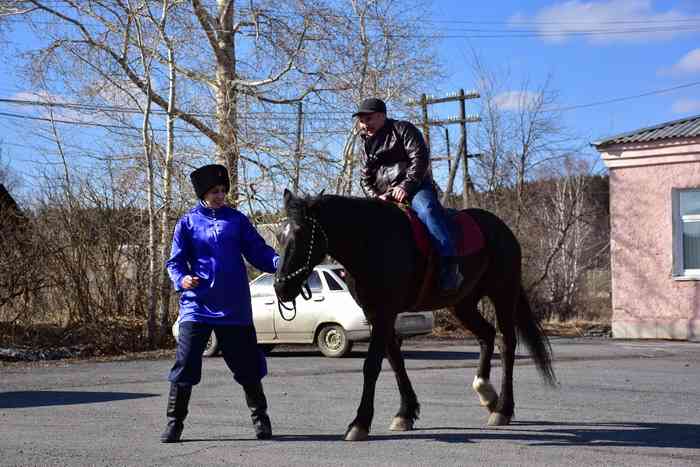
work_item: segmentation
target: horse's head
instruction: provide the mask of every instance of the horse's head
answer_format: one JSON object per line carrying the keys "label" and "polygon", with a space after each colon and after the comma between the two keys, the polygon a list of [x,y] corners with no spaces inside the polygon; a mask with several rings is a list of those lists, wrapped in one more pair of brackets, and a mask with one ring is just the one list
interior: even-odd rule
{"label": "horse's head", "polygon": [[317,217],[316,202],[318,198],[303,198],[295,196],[286,189],[284,195],[284,203],[287,219],[279,239],[281,257],[275,277],[274,288],[279,300],[290,301],[296,297],[301,291],[302,286],[315,266],[325,258],[328,248],[328,240],[326,234]]}

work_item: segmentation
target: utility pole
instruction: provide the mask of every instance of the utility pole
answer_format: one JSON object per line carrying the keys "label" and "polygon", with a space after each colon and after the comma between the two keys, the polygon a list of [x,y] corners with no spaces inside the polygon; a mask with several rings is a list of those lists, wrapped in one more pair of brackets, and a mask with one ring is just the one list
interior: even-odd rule
{"label": "utility pole", "polygon": [[425,94],[421,94],[421,102],[423,122],[422,127],[423,125],[423,133],[426,145],[429,150],[430,148],[430,123],[428,117],[428,98]]}
{"label": "utility pole", "polygon": [[293,193],[299,193],[299,188],[300,168],[302,156],[303,138],[303,108],[302,103],[300,100],[297,104],[297,121],[296,144],[294,159],[293,188]]}
{"label": "utility pole", "polygon": [[[449,143],[449,133],[446,127],[447,157],[431,157],[432,160],[447,160],[450,176],[447,189],[442,199],[445,203],[452,189],[452,182],[454,178],[460,157],[464,160],[463,192],[462,201],[463,208],[467,208],[469,201],[469,191],[473,185],[470,178],[467,159],[480,156],[480,154],[469,154],[467,148],[467,123],[473,123],[481,121],[480,117],[473,115],[466,115],[466,100],[479,98],[480,94],[476,90],[465,93],[464,89],[460,89],[458,93],[453,93],[447,96],[438,98],[422,94],[419,101],[413,100],[409,101],[408,105],[421,105],[423,120],[422,124],[426,145],[430,152],[430,139],[429,134],[430,126],[446,126],[452,124],[461,124],[461,134],[459,151],[453,162],[450,152]],[[439,120],[430,120],[428,116],[428,105],[460,101],[460,116]]]}
{"label": "utility pole", "polygon": [[471,183],[468,164],[469,154],[467,148],[467,132],[466,123],[465,94],[463,89],[459,89],[460,107],[461,135],[463,147],[462,148],[462,152],[464,165],[463,188],[463,195],[462,206],[464,210],[468,207],[470,185]]}
{"label": "utility pole", "polygon": [[445,127],[445,131],[446,153],[446,157],[448,165],[448,173],[451,172],[451,163],[452,165],[451,157],[450,140],[449,135],[449,131],[448,127]]}

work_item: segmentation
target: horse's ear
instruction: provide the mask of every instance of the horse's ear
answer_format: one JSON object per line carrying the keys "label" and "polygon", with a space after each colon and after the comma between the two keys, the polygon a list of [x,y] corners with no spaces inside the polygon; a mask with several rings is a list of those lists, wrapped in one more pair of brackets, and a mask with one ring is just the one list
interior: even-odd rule
{"label": "horse's ear", "polygon": [[292,197],[293,197],[293,195],[289,190],[285,188],[283,196],[284,204],[287,205]]}
{"label": "horse's ear", "polygon": [[325,189],[324,189],[319,193],[318,197],[322,197],[324,195]]}

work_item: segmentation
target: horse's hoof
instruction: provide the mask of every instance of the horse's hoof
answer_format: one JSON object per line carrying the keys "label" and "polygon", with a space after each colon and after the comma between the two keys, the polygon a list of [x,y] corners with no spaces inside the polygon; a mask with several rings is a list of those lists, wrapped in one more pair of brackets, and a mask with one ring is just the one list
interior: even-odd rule
{"label": "horse's hoof", "polygon": [[511,417],[502,414],[497,412],[493,412],[489,417],[487,425],[490,426],[499,426],[510,425]]}
{"label": "horse's hoof", "polygon": [[406,418],[397,416],[393,418],[393,419],[391,424],[389,428],[390,431],[409,431],[413,429],[413,420]]}
{"label": "horse's hoof", "polygon": [[368,440],[368,431],[362,428],[356,426],[352,426],[348,431],[345,437],[345,441],[364,441]]}

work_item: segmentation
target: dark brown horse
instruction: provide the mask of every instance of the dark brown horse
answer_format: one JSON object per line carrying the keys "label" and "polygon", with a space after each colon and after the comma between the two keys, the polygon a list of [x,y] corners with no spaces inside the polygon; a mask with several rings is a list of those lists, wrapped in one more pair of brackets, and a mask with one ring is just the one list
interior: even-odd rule
{"label": "dark brown horse", "polygon": [[[367,440],[373,417],[375,386],[385,354],[396,376],[401,397],[400,408],[389,429],[401,431],[411,430],[419,414],[419,403],[407,374],[394,327],[396,314],[416,308],[428,262],[415,245],[411,225],[405,213],[398,206],[385,201],[327,195],[300,199],[285,189],[284,200],[288,220],[281,237],[282,259],[275,278],[275,289],[280,301],[292,301],[300,292],[304,282],[314,266],[330,255],[342,264],[350,275],[349,285],[353,295],[372,325],[369,348],[363,369],[364,383],[361,401],[355,418],[349,425],[345,435],[345,440]],[[550,384],[555,383],[549,343],[530,308],[521,284],[521,252],[519,244],[511,230],[495,215],[479,209],[468,209],[468,213],[477,222],[486,243],[479,251],[464,258],[460,266],[464,281],[458,293],[448,297],[436,295],[422,297],[421,309],[449,308],[468,330],[477,337],[481,350],[479,365],[473,384],[481,402],[490,412],[489,425],[508,425],[514,413],[513,374],[517,330],[527,345],[545,381]],[[489,297],[495,307],[498,329],[502,335],[501,355],[503,374],[500,397],[489,381],[496,330],[478,311],[477,304],[482,297]]]}

